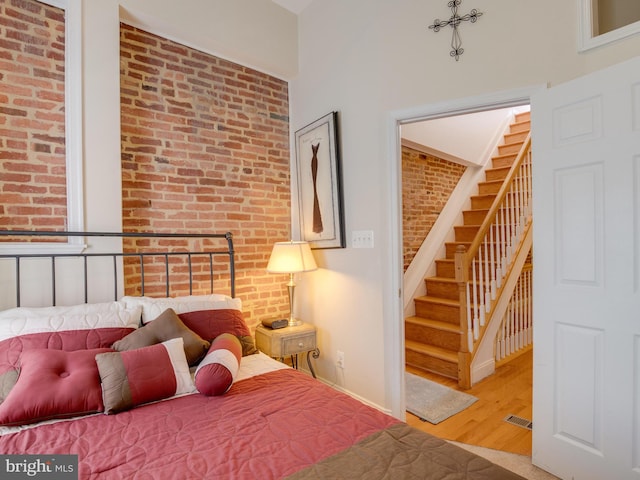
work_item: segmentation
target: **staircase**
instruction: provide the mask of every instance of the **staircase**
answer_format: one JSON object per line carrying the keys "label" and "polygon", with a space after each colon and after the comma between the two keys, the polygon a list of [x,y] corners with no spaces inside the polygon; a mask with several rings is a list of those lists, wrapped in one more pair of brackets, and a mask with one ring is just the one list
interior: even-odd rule
{"label": "staircase", "polygon": [[495,293],[503,294],[501,275],[514,274],[506,263],[511,261],[517,246],[510,243],[530,220],[521,218],[525,209],[520,207],[529,183],[530,172],[520,173],[523,155],[527,155],[530,171],[530,113],[517,114],[492,161],[491,168],[485,169],[485,180],[478,184],[477,194],[470,198],[471,208],[463,212],[463,224],[454,227],[455,240],[445,244],[446,257],[436,260],[436,275],[425,278],[426,295],[414,299],[415,316],[405,318],[405,353],[407,365],[456,379],[463,388],[470,388],[470,365],[473,349],[484,330],[485,315],[492,313],[490,304],[496,304]]}

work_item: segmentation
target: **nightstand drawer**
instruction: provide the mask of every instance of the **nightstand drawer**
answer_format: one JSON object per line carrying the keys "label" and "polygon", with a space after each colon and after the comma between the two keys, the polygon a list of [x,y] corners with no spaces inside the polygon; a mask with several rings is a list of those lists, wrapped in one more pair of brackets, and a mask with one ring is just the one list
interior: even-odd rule
{"label": "nightstand drawer", "polygon": [[316,378],[315,372],[309,357],[313,353],[313,358],[317,358],[320,354],[319,350],[316,345],[316,328],[312,325],[308,324],[304,324],[277,329],[267,328],[261,324],[256,327],[255,334],[256,347],[262,352],[274,358],[281,359],[291,356],[291,360],[293,368],[298,368],[298,354],[302,354],[306,353],[306,358],[309,369],[313,377]]}
{"label": "nightstand drawer", "polygon": [[287,327],[273,330],[260,325],[256,328],[255,335],[256,345],[259,350],[275,358],[283,358],[283,357],[311,351],[316,349],[316,328],[309,324],[303,324],[299,326]]}
{"label": "nightstand drawer", "polygon": [[313,333],[291,337],[282,337],[282,346],[281,351],[283,355],[291,355],[305,352],[316,349],[316,336],[314,331]]}

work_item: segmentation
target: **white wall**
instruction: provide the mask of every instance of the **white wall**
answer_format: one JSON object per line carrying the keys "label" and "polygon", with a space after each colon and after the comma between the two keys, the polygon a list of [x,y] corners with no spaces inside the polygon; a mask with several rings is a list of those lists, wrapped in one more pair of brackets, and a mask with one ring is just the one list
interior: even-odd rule
{"label": "white wall", "polygon": [[[400,416],[401,360],[402,327],[398,287],[402,284],[398,243],[397,200],[391,197],[398,166],[393,164],[394,136],[389,134],[396,112],[478,96],[550,83],[556,84],[636,55],[640,50],[639,36],[581,54],[576,51],[578,8],[574,1],[507,2],[496,0],[478,0],[462,3],[461,14],[474,7],[485,14],[474,24],[462,23],[460,31],[465,52],[457,62],[449,56],[450,28],[435,33],[426,27],[436,18],[449,18],[445,2],[418,2],[410,0],[316,0],[299,15],[299,75],[291,83],[292,130],[296,130],[332,110],[339,110],[347,239],[353,230],[374,230],[375,249],[346,249],[317,251],[316,259],[322,268],[303,277],[296,292],[298,315],[318,325],[322,354],[317,363],[320,375]],[[335,371],[335,353],[339,349],[345,352],[345,372]]]}

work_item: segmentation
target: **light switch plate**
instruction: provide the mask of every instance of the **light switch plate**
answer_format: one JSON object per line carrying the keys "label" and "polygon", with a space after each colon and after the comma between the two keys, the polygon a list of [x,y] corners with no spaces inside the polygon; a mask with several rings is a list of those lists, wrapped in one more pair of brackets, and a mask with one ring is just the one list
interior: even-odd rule
{"label": "light switch plate", "polygon": [[372,230],[362,230],[360,231],[352,231],[352,235],[351,244],[352,248],[374,248],[374,234]]}

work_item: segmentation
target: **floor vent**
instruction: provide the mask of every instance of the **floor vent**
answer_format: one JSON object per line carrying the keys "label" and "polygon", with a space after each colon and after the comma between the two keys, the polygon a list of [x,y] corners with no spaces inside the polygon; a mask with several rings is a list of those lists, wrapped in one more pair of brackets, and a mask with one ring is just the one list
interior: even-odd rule
{"label": "floor vent", "polygon": [[509,415],[503,420],[508,423],[525,428],[529,430],[532,430],[532,421],[529,420],[515,415]]}

